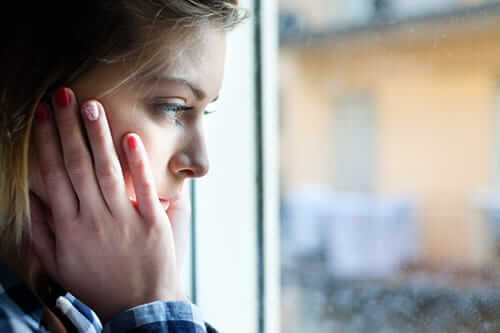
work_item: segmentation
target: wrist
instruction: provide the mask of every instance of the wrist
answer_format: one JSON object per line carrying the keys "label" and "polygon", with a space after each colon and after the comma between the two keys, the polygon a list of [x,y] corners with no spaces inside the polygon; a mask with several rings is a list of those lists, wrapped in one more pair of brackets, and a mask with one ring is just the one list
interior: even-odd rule
{"label": "wrist", "polygon": [[98,313],[98,315],[104,324],[105,323],[110,322],[114,318],[124,312],[132,310],[135,308],[151,304],[158,302],[166,302],[168,303],[181,302],[189,304],[192,304],[191,300],[183,293],[181,292],[168,291],[170,292],[160,292],[145,298],[141,298],[141,299],[134,302],[131,302],[124,306],[118,307],[114,310]]}

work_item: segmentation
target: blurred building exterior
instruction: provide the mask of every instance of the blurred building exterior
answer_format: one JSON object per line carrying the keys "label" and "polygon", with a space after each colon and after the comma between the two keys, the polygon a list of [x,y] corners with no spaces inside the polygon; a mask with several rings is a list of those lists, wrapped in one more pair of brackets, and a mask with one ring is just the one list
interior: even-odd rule
{"label": "blurred building exterior", "polygon": [[388,20],[407,18],[412,16],[433,13],[444,12],[450,9],[477,7],[481,5],[496,2],[491,0],[378,0],[311,0],[307,1],[299,0],[279,0],[280,9],[282,13],[287,13],[298,16],[307,26],[309,30],[318,31],[324,30],[333,26],[342,27],[359,24],[369,23],[375,20],[387,19]]}
{"label": "blurred building exterior", "polygon": [[[476,267],[489,263],[493,255],[493,238],[489,219],[485,218],[484,204],[491,196],[486,193],[500,189],[500,4],[491,1],[425,0],[349,0],[281,0],[282,17],[280,23],[282,41],[280,54],[282,126],[282,184],[285,192],[305,186],[319,185],[340,193],[358,193],[410,200],[415,208],[415,218],[421,234],[421,259],[425,262],[446,263]],[[494,215],[497,206],[491,206]]]}

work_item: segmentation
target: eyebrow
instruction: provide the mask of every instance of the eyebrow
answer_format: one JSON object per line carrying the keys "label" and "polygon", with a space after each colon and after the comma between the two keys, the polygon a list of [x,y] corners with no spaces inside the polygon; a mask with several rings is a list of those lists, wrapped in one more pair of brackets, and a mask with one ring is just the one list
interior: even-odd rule
{"label": "eyebrow", "polygon": [[[167,76],[163,76],[157,77],[159,76],[155,77],[151,80],[151,81],[155,83],[163,81],[167,82],[172,82],[184,85],[188,87],[196,98],[198,101],[205,99],[207,95],[202,89],[198,87],[194,84],[185,79],[181,78]],[[218,100],[219,96],[217,96],[210,102],[213,103]]]}

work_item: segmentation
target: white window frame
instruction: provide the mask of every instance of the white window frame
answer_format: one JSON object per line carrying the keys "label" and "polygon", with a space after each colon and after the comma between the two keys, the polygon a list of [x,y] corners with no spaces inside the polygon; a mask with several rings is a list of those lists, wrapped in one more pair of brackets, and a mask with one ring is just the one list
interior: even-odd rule
{"label": "white window frame", "polygon": [[242,0],[241,5],[252,10],[252,16],[249,21],[228,34],[228,48],[226,66],[226,73],[217,114],[206,121],[206,136],[211,165],[210,174],[203,179],[196,181],[193,186],[193,234],[191,276],[190,286],[193,301],[201,307],[206,320],[222,332],[259,333],[276,333],[280,332],[279,297],[279,215],[278,152],[277,61],[278,44],[277,19],[277,2],[268,0]]}

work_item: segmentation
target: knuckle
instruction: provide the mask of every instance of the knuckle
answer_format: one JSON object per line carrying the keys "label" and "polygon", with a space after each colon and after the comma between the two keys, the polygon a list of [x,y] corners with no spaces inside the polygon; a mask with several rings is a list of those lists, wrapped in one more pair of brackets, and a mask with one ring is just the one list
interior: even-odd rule
{"label": "knuckle", "polygon": [[86,226],[90,232],[94,235],[95,239],[104,239],[105,237],[105,230],[102,224],[102,223],[97,222],[100,220],[93,216],[91,216],[86,219],[87,223],[85,223]]}
{"label": "knuckle", "polygon": [[133,161],[132,160],[132,165],[135,172],[140,175],[145,175],[147,171],[147,167],[145,161],[141,159],[137,159]]}
{"label": "knuckle", "polygon": [[56,112],[56,121],[58,130],[63,133],[72,133],[79,125],[77,119],[70,113],[72,112]]}
{"label": "knuckle", "polygon": [[161,224],[160,222],[161,220],[159,215],[153,204],[149,204],[151,205],[146,206],[143,213],[142,211],[141,213],[142,217],[147,221],[147,228],[148,228],[152,231],[157,232],[161,231]]}
{"label": "knuckle", "polygon": [[153,196],[150,194],[154,193],[154,188],[153,184],[149,181],[144,179],[137,190],[140,194],[142,198],[143,197],[151,198]]}
{"label": "knuckle", "polygon": [[52,168],[54,169],[46,169],[42,170],[42,176],[45,180],[46,184],[48,188],[53,188],[55,187],[64,179],[65,175],[63,171],[61,169],[57,168]]}
{"label": "knuckle", "polygon": [[40,160],[41,164],[40,165],[40,170],[41,174],[45,177],[53,173],[61,173],[63,169],[64,171],[64,166],[59,164],[57,160],[58,159],[49,159],[45,158]]}
{"label": "knuckle", "polygon": [[72,169],[69,173],[70,177],[72,181],[75,186],[80,187],[88,183],[88,179],[86,171],[82,168],[78,169]]}
{"label": "knuckle", "polygon": [[120,176],[120,172],[117,168],[116,166],[110,164],[97,169],[99,170],[97,172],[99,180],[102,186],[103,187],[107,190],[116,190],[118,187]]}
{"label": "knuckle", "polygon": [[88,170],[86,166],[86,158],[79,154],[75,154],[66,159],[65,162],[67,171],[73,181],[77,184],[83,184],[87,180]]}
{"label": "knuckle", "polygon": [[119,172],[118,168],[114,165],[110,163],[99,167],[98,170],[98,177],[102,178],[106,178],[117,179],[119,176]]}
{"label": "knuckle", "polygon": [[65,164],[68,171],[69,172],[81,172],[84,168],[87,161],[86,157],[82,154],[78,153],[70,153],[65,159]]}

